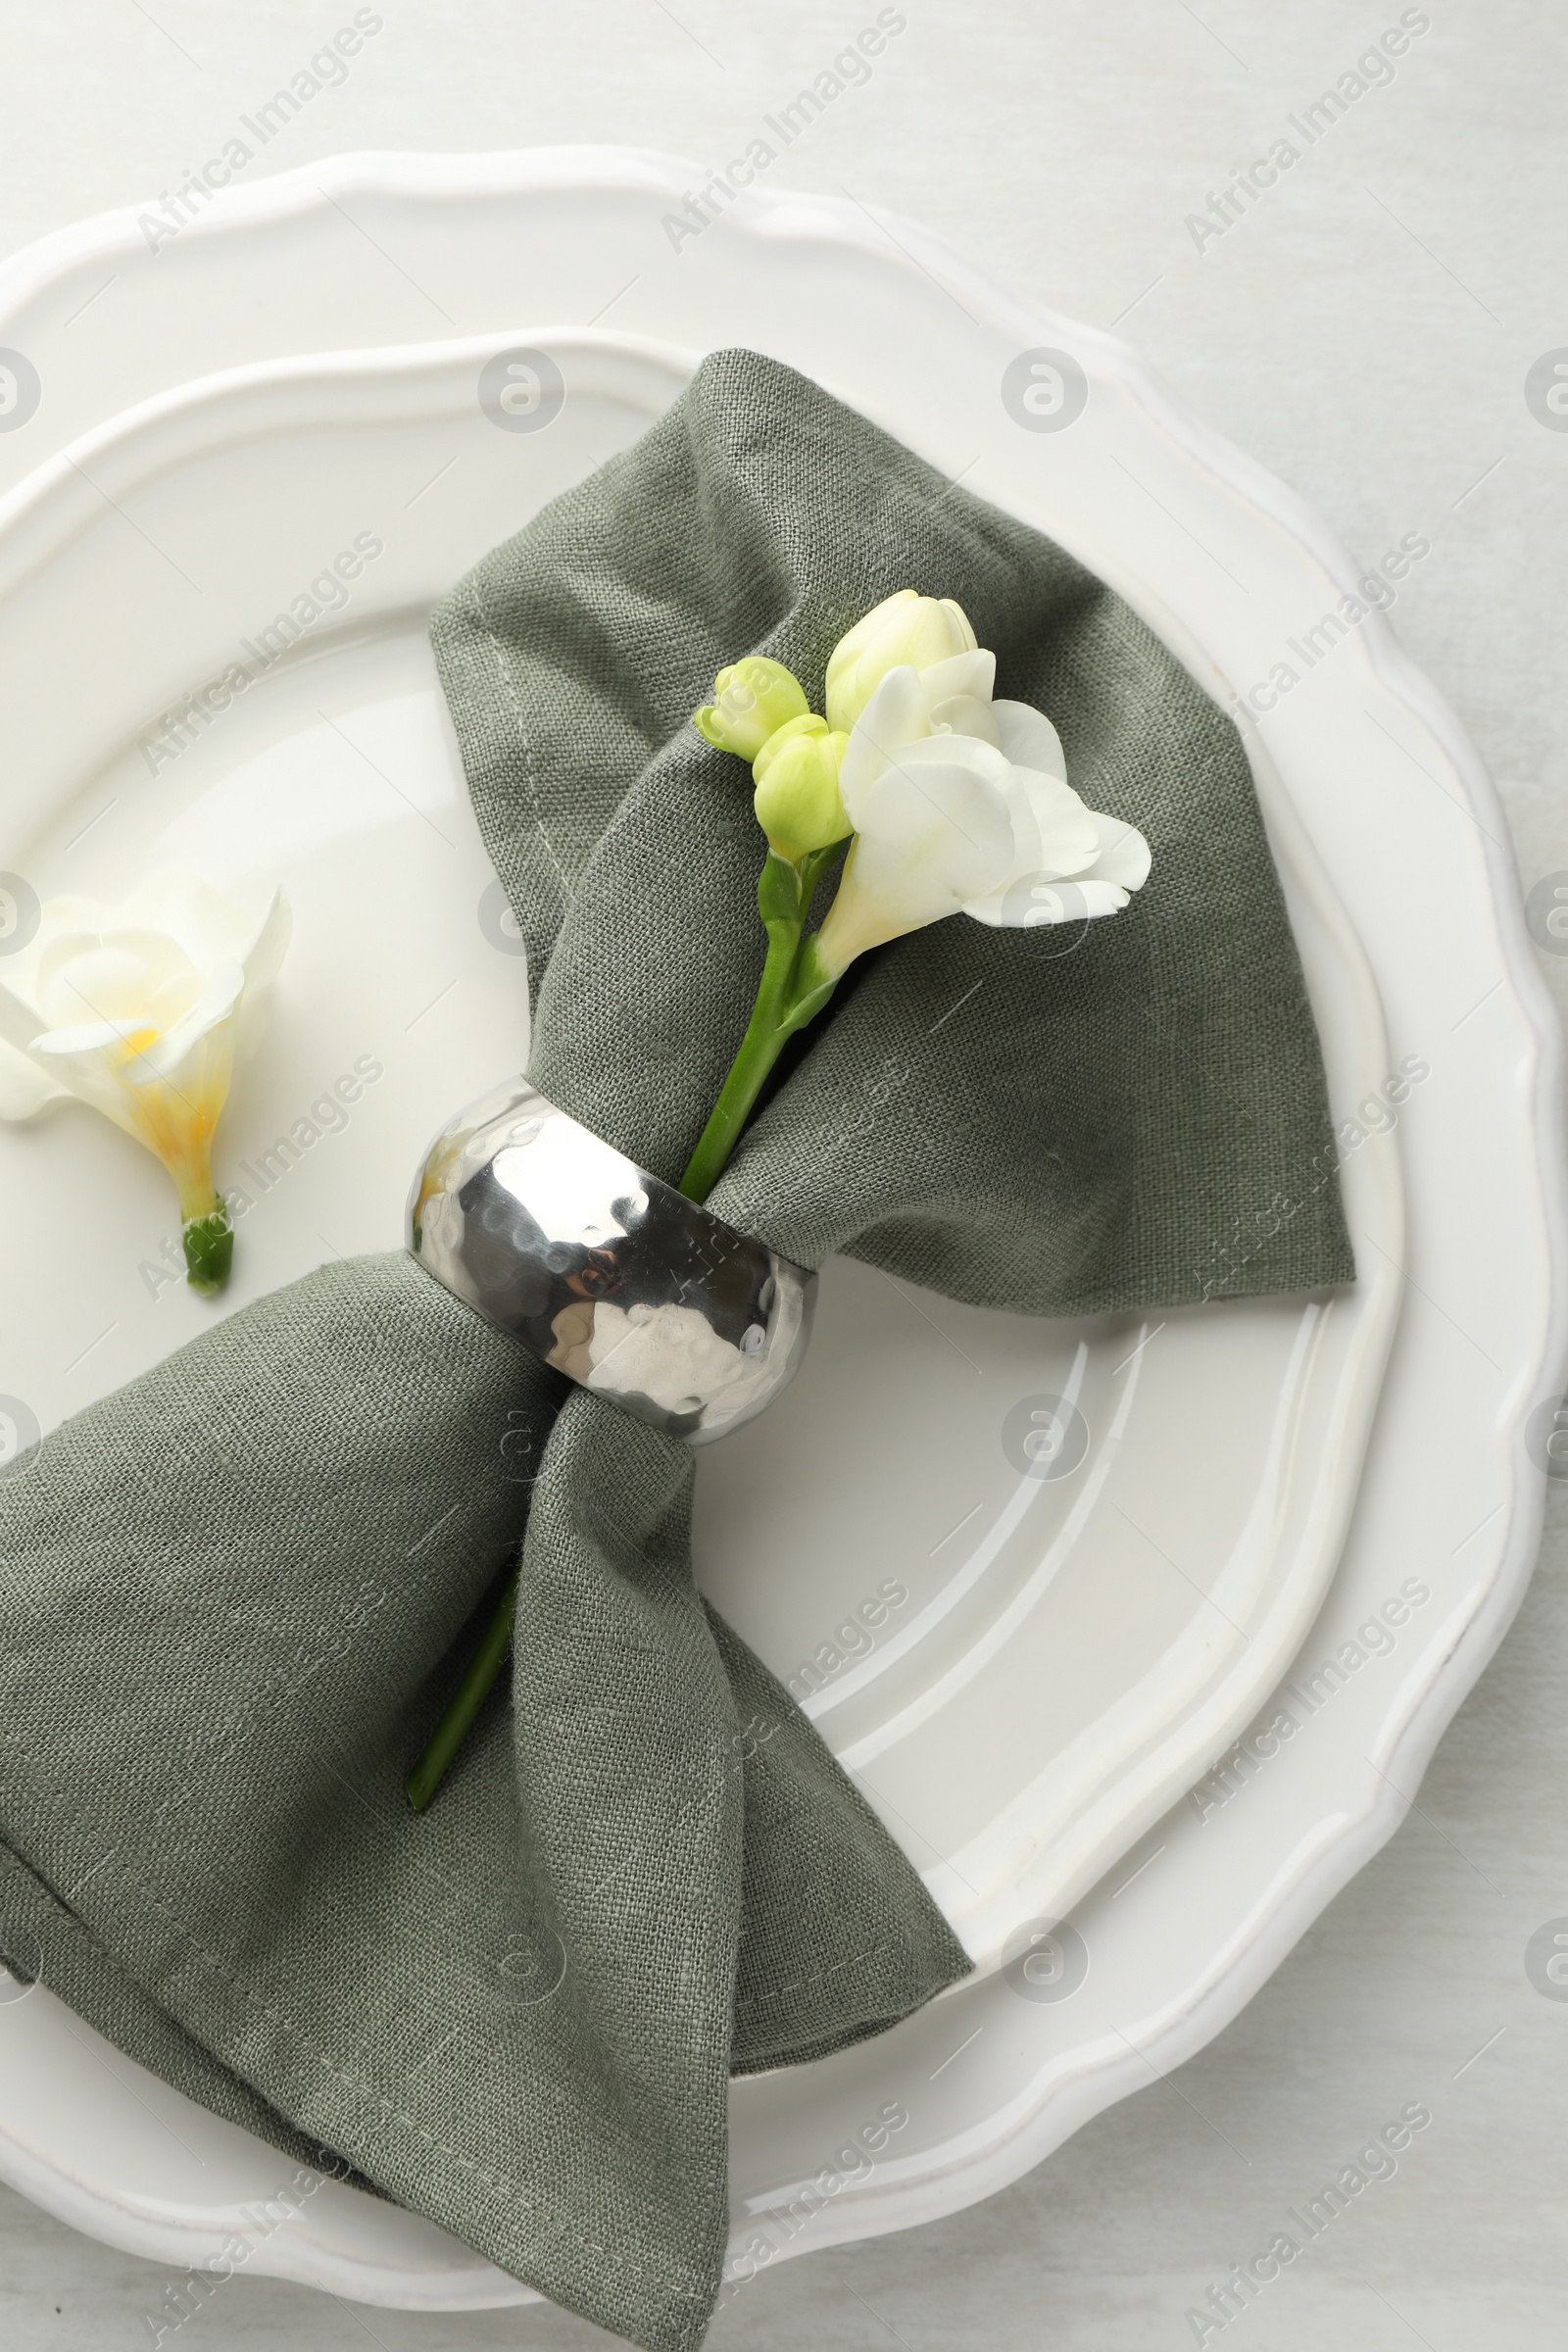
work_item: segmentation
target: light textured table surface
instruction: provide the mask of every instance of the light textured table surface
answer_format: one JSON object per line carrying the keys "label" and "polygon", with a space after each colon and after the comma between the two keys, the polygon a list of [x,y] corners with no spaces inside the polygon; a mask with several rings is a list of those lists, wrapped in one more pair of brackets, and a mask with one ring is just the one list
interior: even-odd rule
{"label": "light textured table surface", "polygon": [[[775,165],[767,183],[850,195],[923,220],[1018,290],[1132,340],[1188,404],[1301,492],[1364,561],[1419,530],[1434,544],[1400,598],[1394,625],[1471,729],[1505,797],[1525,885],[1568,865],[1568,433],[1544,429],[1524,398],[1530,364],[1568,341],[1562,125],[1568,13],[1542,0],[903,0],[907,31]],[[1247,2312],[1203,2338],[1254,2352],[1560,2352],[1568,2288],[1568,2003],[1541,1998],[1522,1966],[1531,1931],[1568,1910],[1568,1516],[1556,1488],[1543,1566],[1504,1647],[1442,1745],[1404,1828],[1325,1915],[1238,2022],[1177,2075],[1111,2109],[1012,2190],[935,2227],[776,2267],[738,2295],[712,2331],[713,2352],[803,2346],[1136,2352],[1198,2340],[1187,2313],[1408,2102],[1425,2102],[1434,2124]],[[266,155],[277,171],[350,148],[454,150],[614,140],[721,165],[878,13],[871,0],[768,8],[710,0],[382,0],[384,30]],[[0,0],[0,248],[172,186],[354,14],[347,0]],[[365,2311],[267,2279],[239,2277],[166,2345],[270,2352],[376,2342],[400,2352],[556,2351],[609,2339],[548,2307],[456,2318]],[[10,2352],[145,2343],[167,2274],[84,2239],[0,2189],[0,2343]],[[1429,28],[1309,149],[1286,125],[1400,20]],[[1305,151],[1254,208],[1200,247],[1187,219],[1280,136]],[[1568,1006],[1568,956],[1541,956]]]}

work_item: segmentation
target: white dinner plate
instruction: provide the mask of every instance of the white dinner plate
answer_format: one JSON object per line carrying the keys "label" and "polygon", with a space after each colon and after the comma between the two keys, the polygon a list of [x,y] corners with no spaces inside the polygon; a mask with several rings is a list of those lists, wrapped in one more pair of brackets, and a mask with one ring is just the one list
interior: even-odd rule
{"label": "white dinner plate", "polygon": [[[766,1420],[705,1455],[698,1564],[708,1591],[807,1700],[989,1971],[886,2037],[817,2066],[736,2085],[734,2178],[740,2236],[782,2252],[944,2212],[1015,2175],[1096,2108],[1212,2033],[1397,1816],[1417,1767],[1523,1588],[1540,1503],[1519,1432],[1558,1353],[1558,1199],[1542,1104],[1557,1082],[1538,988],[1484,840],[1500,829],[1472,753],[1373,614],[1248,736],[1325,1040],[1345,1167],[1360,1278],[1353,1293],[1073,1327],[976,1313],[835,1264],[808,1372]],[[47,895],[184,862],[227,884],[284,877],[300,925],[264,1042],[220,1134],[242,1170],[360,1054],[384,1075],[241,1222],[232,1306],[334,1252],[393,1244],[409,1168],[439,1118],[523,1058],[522,994],[422,640],[422,611],[482,549],[659,413],[702,347],[751,340],[804,367],[978,491],[1054,533],[1119,588],[1222,700],[1261,679],[1354,576],[1282,492],[1180,418],[1118,347],[1057,319],[1025,319],[939,253],[884,259],[843,212],[787,199],[736,210],[647,297],[686,347],[571,325],[569,310],[496,313],[500,331],[441,345],[264,365],[148,398],[34,466],[0,505],[0,861]],[[1,2007],[0,2166],[32,2194],[104,2235],[169,2258],[218,2244],[278,2159],[96,2047],[42,1990]],[[9,1193],[27,1186],[30,1241],[0,1375],[46,1426],[175,1346],[210,1313],[158,1271],[171,1223],[156,1168],[83,1122],[0,1138]],[[459,310],[526,252],[532,278],[641,254],[670,194],[654,167],[474,162],[416,166],[388,205]],[[294,350],[286,276],[311,317],[352,170],[323,197],[274,181],[190,233],[220,295],[165,365],[200,374],[242,315]],[[526,2292],[427,2226],[336,2188],[258,2246],[255,2265],[407,2305],[516,2301]],[[376,543],[348,594],[170,759],[163,713],[236,658],[355,539]],[[791,1437],[820,1448],[841,1498],[835,1541],[808,1572],[769,1548],[767,1494]],[[567,389],[548,432],[498,431],[478,398],[484,366],[518,347],[548,351]],[[1069,1477],[1020,1479],[1000,1442],[1007,1409],[1041,1392],[1071,1399],[1089,1443]],[[789,2193],[891,2101],[907,2124],[792,2227]],[[1398,1168],[1402,1147],[1420,1286],[1408,1303],[1354,1520],[1356,1476],[1404,1283]],[[44,331],[89,256],[75,249],[26,296],[41,382],[75,382]],[[1022,1930],[1071,1910],[1058,1975],[994,1967]],[[1303,1640],[1308,1676],[1376,1615],[1357,1663],[1276,1692]],[[1512,1270],[1482,1285],[1464,1240],[1487,1215]],[[1252,1741],[1221,1782],[1206,1769],[1231,1740],[1284,1711],[1299,1728]],[[1088,398],[1056,430],[1050,406],[1078,367]],[[818,347],[823,279],[853,292]],[[138,281],[114,222],[99,247]],[[939,334],[942,380],[910,363]],[[367,296],[343,318],[395,322]]]}
{"label": "white dinner plate", "polygon": [[[69,890],[108,897],[144,870],[184,865],[253,899],[284,885],[296,924],[264,1060],[220,1129],[218,1182],[254,1197],[225,1311],[344,1250],[399,1244],[407,1186],[430,1131],[523,1059],[521,968],[478,915],[494,890],[446,728],[419,614],[512,523],[645,429],[690,373],[693,356],[543,329],[565,406],[548,433],[498,431],[474,391],[509,346],[490,340],[242,370],[86,435],[0,505],[0,772],[14,778],[0,858],[39,899]],[[1312,1299],[1263,1299],[1077,1325],[958,1309],[846,1261],[829,1269],[809,1366],[776,1412],[704,1461],[696,1557],[706,1587],[801,1695],[912,1850],[979,1961],[993,1961],[1019,1918],[1067,1909],[1246,1723],[1296,1650],[1334,1571],[1397,1309],[1400,1202],[1394,1154],[1357,1157],[1346,1171],[1354,1212],[1373,1240],[1354,1290]],[[216,1312],[157,1270],[171,1203],[159,1169],[90,1112],[0,1132],[0,1170],[32,1210],[11,1288],[11,1343],[25,1403],[44,1428],[147,1367]],[[1387,1080],[1388,1053],[1366,961],[1282,792],[1263,782],[1340,1101],[1360,1101]],[[285,1162],[294,1120],[361,1056],[381,1068],[370,1113],[319,1139],[305,1182]],[[1060,1452],[1021,1468],[1007,1435],[1020,1402],[1055,1396]],[[803,1558],[792,1537],[795,1464],[808,1457],[832,1507],[824,1540]],[[268,663],[221,710],[180,693],[215,677]],[[329,568],[343,551],[359,556],[351,583]],[[323,613],[302,622],[290,600],[302,591]],[[258,1183],[282,1137],[276,1185]]]}

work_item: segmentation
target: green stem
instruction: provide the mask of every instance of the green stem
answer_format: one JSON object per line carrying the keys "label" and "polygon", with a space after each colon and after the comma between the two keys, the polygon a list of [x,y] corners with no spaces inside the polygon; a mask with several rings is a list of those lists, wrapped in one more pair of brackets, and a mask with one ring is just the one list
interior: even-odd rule
{"label": "green stem", "polygon": [[[833,853],[831,849],[809,853],[797,869],[770,852],[759,884],[759,907],[769,937],[769,946],[751,1019],[708,1122],[677,1188],[694,1201],[704,1201],[723,1169],[766,1079],[789,1037],[826,1004],[832,984],[820,987],[812,941],[801,940],[817,875]],[[813,998],[811,1012],[803,1011],[802,992],[808,964],[810,971],[806,993]]]}
{"label": "green stem", "polygon": [[411,1805],[416,1812],[425,1809],[495,1683],[510,1650],[515,1615],[519,1571],[514,1570],[485,1628],[479,1643],[434,1734],[407,1781],[406,1791]]}
{"label": "green stem", "polygon": [[[839,845],[807,855],[798,868],[770,852],[759,882],[758,902],[769,944],[751,1020],[710,1116],[682,1178],[679,1190],[695,1202],[704,1200],[724,1167],[759,1094],[787,1040],[823,1009],[838,980],[821,966],[814,936],[802,939],[817,878]],[[514,1571],[483,1631],[482,1637],[436,1730],[406,1783],[410,1805],[421,1812],[429,1803],[503,1668],[513,1640],[519,1575]]]}
{"label": "green stem", "polygon": [[182,1210],[182,1243],[189,1286],[200,1296],[212,1297],[222,1291],[230,1275],[234,1244],[233,1230],[224,1197],[211,1190],[208,1200],[192,1211]]}
{"label": "green stem", "polygon": [[769,948],[768,966],[775,967],[775,988],[769,992],[767,968],[753,1017],[703,1133],[680,1181],[679,1191],[697,1203],[705,1200],[722,1170],[767,1076],[790,1033],[778,1016],[794,958],[795,945],[777,942]]}

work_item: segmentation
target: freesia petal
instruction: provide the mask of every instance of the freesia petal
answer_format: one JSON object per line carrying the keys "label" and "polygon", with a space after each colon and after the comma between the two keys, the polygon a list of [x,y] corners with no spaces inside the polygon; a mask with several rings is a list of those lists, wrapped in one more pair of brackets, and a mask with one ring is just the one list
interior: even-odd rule
{"label": "freesia petal", "polygon": [[1026,850],[1023,838],[1025,827],[1019,823],[1020,858],[1016,874],[1037,871],[1052,877],[1077,873],[1093,865],[1102,841],[1094,815],[1069,785],[1054,776],[1025,766],[1014,766],[1011,773],[1028,807],[1032,823],[1032,838]]}
{"label": "freesia petal", "polygon": [[1111,883],[1033,874],[1013,880],[1005,886],[964,903],[963,913],[993,928],[1035,928],[1090,919],[1119,910],[1128,904],[1128,893]]}
{"label": "freesia petal", "polygon": [[1009,860],[1012,844],[1012,825],[1004,794],[1010,772],[1004,758],[993,747],[974,737],[929,737],[906,747],[879,776],[868,793],[865,821],[859,829],[877,841],[915,849],[930,836],[941,843],[943,855],[958,865],[973,857],[993,866]]}
{"label": "freesia petal", "polygon": [[1003,885],[965,902],[960,911],[992,928],[1030,928],[1068,919],[1068,902],[1063,894],[1074,886],[1034,873],[1007,879]]}
{"label": "freesia petal", "polygon": [[43,902],[40,908],[39,924],[31,944],[33,954],[40,957],[56,940],[68,934],[79,934],[97,937],[106,921],[113,919],[116,910],[104,903],[84,895],[67,894]]}
{"label": "freesia petal", "polygon": [[270,982],[278,970],[292,934],[292,912],[279,889],[273,895],[265,912],[239,956],[247,989],[259,989]]}
{"label": "freesia petal", "polygon": [[138,1024],[128,1021],[86,1024],[46,1033],[34,1042],[34,1053],[47,1058],[48,1073],[74,1097],[91,1106],[127,1133],[141,1140],[122,1074],[124,1063],[133,1052]]}
{"label": "freesia petal", "polygon": [[59,1028],[39,1034],[33,1041],[32,1052],[64,1058],[130,1047],[133,1051],[136,1038],[147,1031],[147,1025],[133,1016]]}
{"label": "freesia petal", "polygon": [[154,1153],[173,1176],[183,1203],[198,1202],[211,1192],[209,1157],[213,1130],[227,1096],[232,1066],[235,1024],[231,1016],[237,966],[231,966],[217,993],[230,1008],[183,1039],[177,1060],[169,1051],[169,1039],[153,1038],[148,1051],[136,1052],[137,1026],[131,1021],[109,1022],[55,1032],[37,1041],[35,1051],[50,1057],[52,1071],[68,1089]]}
{"label": "freesia petal", "polygon": [[176,941],[192,964],[205,971],[232,961],[242,961],[265,914],[259,917],[254,903],[248,905],[220,891],[203,878],[186,870],[157,872],[140,880],[114,910],[104,929],[161,932]]}
{"label": "freesia petal", "polygon": [[952,602],[901,590],[878,606],[840,640],[827,663],[824,696],[825,713],[831,730],[848,732],[864,711],[877,685],[893,666],[907,664],[921,670],[975,649],[975,635],[960,608]]}
{"label": "freesia petal", "polygon": [[963,912],[992,927],[1021,928],[1101,918],[1121,910],[1129,904],[1129,891],[1138,888],[1149,871],[1148,847],[1136,830],[1114,819],[1099,818],[1101,824],[1115,829],[1117,837],[1105,864],[1122,866],[1120,873],[1102,871],[1100,867],[1071,876],[1035,872],[1008,880],[1004,886],[964,904]]}
{"label": "freesia petal", "polygon": [[1121,910],[1130,903],[1127,891],[1108,881],[1092,877],[1084,877],[1070,885],[1082,902],[1081,912],[1094,919]]}
{"label": "freesia petal", "polygon": [[41,1017],[30,1004],[14,993],[9,984],[0,984],[0,1039],[19,1052],[25,1053],[45,1026]]}
{"label": "freesia petal", "polygon": [[[1015,835],[1020,847],[1011,869],[993,890],[966,902],[963,911],[993,927],[1023,927],[1104,916],[1128,905],[1128,892],[1139,887],[1150,871],[1150,851],[1142,835],[1121,820],[1088,810],[1067,786],[1029,770],[1012,769],[1013,784],[1024,786],[1041,821],[1032,829],[1015,816]],[[1092,838],[1093,854],[1084,856],[1084,846]],[[1023,846],[1032,832],[1032,855]]]}
{"label": "freesia petal", "polygon": [[[1120,886],[1125,891],[1138,890],[1147,879],[1152,859],[1148,842],[1134,826],[1101,812],[1091,812],[1100,836],[1099,853],[1090,871],[1094,879]],[[1086,883],[1089,876],[1080,876]]]}
{"label": "freesia petal", "polygon": [[[34,1002],[52,1028],[77,1024],[87,1018],[112,1019],[144,1010],[162,1026],[198,991],[201,977],[178,944],[167,934],[122,928],[90,935],[65,934],[55,940],[39,962],[34,981]],[[165,990],[172,990],[165,1011],[155,1002]]]}
{"label": "freesia petal", "polygon": [[[1051,722],[1034,707],[1004,698],[992,706],[1003,753],[1012,764],[1009,799],[1014,820],[1015,854],[987,912],[971,906],[978,918],[1004,924],[1039,918],[1032,914],[1017,916],[1003,902],[1021,885],[1082,873],[1093,867],[1101,850],[1101,833],[1095,817],[1065,780],[1065,762],[1059,738]],[[1019,904],[1030,905],[1027,889]]]}
{"label": "freesia petal", "polygon": [[972,650],[977,646],[976,635],[966,613],[955,599],[940,599],[942,609],[948,615],[960,639]]}
{"label": "freesia petal", "polygon": [[[1000,738],[990,703],[972,695],[955,694],[930,704],[929,722],[933,733],[945,732],[978,739],[1000,749]],[[927,685],[931,672],[921,674],[922,686]]]}
{"label": "freesia petal", "polygon": [[[62,992],[74,988],[81,1001],[111,1018],[135,1012],[162,1030],[173,1025],[199,998],[205,985],[204,971],[190,961],[183,948],[167,934],[107,929],[101,939],[99,957],[90,956],[63,971],[53,986]],[[119,972],[122,967],[141,976],[116,988],[101,985],[99,975]]]}
{"label": "freesia petal", "polygon": [[921,669],[944,662],[948,658],[975,649],[974,633],[960,608],[950,600],[938,600],[921,597],[906,627],[903,657]]}
{"label": "freesia petal", "polygon": [[136,1085],[174,1074],[200,1039],[231,1013],[247,982],[243,968],[235,962],[215,972],[201,996],[157,1042],[141,1053],[126,1073]]}
{"label": "freesia petal", "polygon": [[112,1074],[117,1087],[126,1084],[125,1073],[165,1043],[165,1033],[143,1018],[128,1017],[63,1027],[40,1034],[33,1042],[32,1051],[61,1064],[63,1077],[71,1084],[74,1069],[101,1060]]}
{"label": "freesia petal", "polygon": [[831,684],[837,672],[849,666],[874,635],[895,615],[901,615],[919,602],[918,592],[911,587],[894,592],[874,607],[856,624],[839,639],[827,666],[827,682]]}
{"label": "freesia petal", "polygon": [[861,794],[860,822],[832,906],[817,941],[827,968],[839,971],[865,950],[957,911],[968,898],[992,889],[1007,870],[1013,852],[1013,828],[1004,790],[1009,770],[996,750],[974,739],[943,736],[910,745]]}
{"label": "freesia petal", "polygon": [[1065,758],[1058,733],[1046,715],[1027,704],[1004,698],[992,704],[1001,747],[1011,762],[1065,782],[1067,775]]}
{"label": "freesia petal", "polygon": [[919,672],[930,703],[956,695],[964,695],[989,704],[994,694],[996,656],[991,650],[976,649],[953,655],[926,665]]}
{"label": "freesia petal", "polygon": [[237,1022],[227,1015],[205,1028],[172,1071],[128,1089],[140,1140],[166,1163],[184,1199],[211,1192],[210,1153],[212,1136],[228,1096],[233,1066]]}
{"label": "freesia petal", "polygon": [[928,706],[918,671],[905,663],[887,671],[851,732],[840,769],[840,793],[852,824],[858,827],[857,807],[858,799],[898,753],[929,733]]}
{"label": "freesia petal", "polygon": [[80,1012],[79,1004],[74,997],[63,1004],[53,983],[74,959],[97,954],[102,936],[97,928],[87,931],[58,931],[35,957],[28,993],[44,1026],[60,1026]]}
{"label": "freesia petal", "polygon": [[0,1120],[19,1122],[33,1119],[43,1110],[70,1099],[70,1092],[29,1056],[9,1043],[0,1040]]}
{"label": "freesia petal", "polygon": [[[917,591],[905,588],[884,599],[840,638],[829,658],[824,678],[824,707],[830,727],[845,730],[851,729],[865,708],[870,696],[857,674],[862,658],[871,659],[873,642],[901,629],[919,602]],[[874,689],[879,677],[871,676],[870,684]]]}
{"label": "freesia petal", "polygon": [[108,910],[96,900],[74,894],[43,902],[39,911],[39,920],[30,940],[6,958],[5,983],[14,995],[28,1004],[36,1003],[36,972],[41,959],[57,937],[70,932],[95,937]]}

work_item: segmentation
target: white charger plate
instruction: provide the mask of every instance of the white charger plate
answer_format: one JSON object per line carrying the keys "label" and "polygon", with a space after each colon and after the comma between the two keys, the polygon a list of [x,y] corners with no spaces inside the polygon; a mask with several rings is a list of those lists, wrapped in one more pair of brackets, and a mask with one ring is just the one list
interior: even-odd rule
{"label": "white charger plate", "polygon": [[[821,2066],[736,2086],[736,2203],[776,2253],[949,2211],[1033,2163],[1080,2119],[1212,2033],[1396,1817],[1427,1748],[1523,1589],[1538,1509],[1518,1428],[1557,1351],[1558,1201],[1539,1105],[1557,1080],[1535,976],[1472,832],[1492,808],[1472,754],[1374,618],[1251,745],[1324,1028],[1336,1105],[1366,1100],[1410,1044],[1433,1072],[1399,1108],[1424,1286],[1444,1319],[1397,1351],[1356,1520],[1307,1657],[1396,1592],[1390,1545],[1420,1560],[1432,1595],[1380,1657],[1231,1805],[1179,1806],[1114,1879],[1084,1891],[1269,1697],[1331,1569],[1401,1277],[1393,1136],[1352,1152],[1345,1171],[1364,1280],[1325,1312],[1263,1304],[1170,1318],[1161,1332],[1019,1325],[898,1292],[848,1266],[828,1296],[874,1317],[858,1373],[887,1368],[904,1412],[845,1408],[825,1329],[807,1380],[777,1410],[832,1447],[861,1507],[814,1584],[723,1539],[767,1456],[764,1426],[712,1450],[704,1469],[703,1570],[708,1587],[786,1677],[889,1575],[909,1588],[874,1649],[811,1702],[983,1959],[1019,1924],[1067,1907],[1091,1966],[1065,1998],[1018,1998],[1017,1971],[966,1987],[886,2038]],[[510,333],[443,351],[276,368],[148,404],[27,481],[0,511],[7,778],[0,862],[30,858],[46,891],[180,859],[230,880],[287,865],[303,920],[269,1041],[229,1113],[229,1150],[246,1159],[399,1015],[387,1086],[243,1222],[235,1304],[323,1254],[391,1241],[407,1164],[440,1112],[521,1058],[520,974],[472,917],[487,879],[411,608],[671,396],[683,359],[500,313]],[[1183,422],[1118,348],[1056,319],[1024,318],[901,224],[913,265],[878,256],[835,209],[789,199],[737,211],[658,289],[658,307],[707,313],[697,346],[752,340],[805,367],[984,494],[1054,532],[1130,597],[1207,683],[1245,686],[1342,591],[1348,566],[1275,486]],[[278,2161],[114,2058],[41,1991],[1,2010],[0,2163],[20,2185],[98,2232],[169,2259],[217,2245]],[[671,190],[659,166],[578,159],[423,161],[377,198],[493,299],[503,273],[642,254]],[[525,2291],[423,2226],[334,2188],[258,2248],[256,2265],[406,2305],[516,2301]],[[162,705],[212,674],[359,529],[385,539],[353,603],[154,779],[134,745]],[[274,181],[200,230],[221,334],[250,306],[285,345],[283,283],[319,285],[351,166],[327,198]],[[60,1294],[39,1282],[24,1354],[45,1425],[178,1342],[202,1310],[167,1283],[60,1342]],[[1016,1395],[1075,1385],[1097,1444],[1076,1479],[1021,1489],[996,1441]],[[115,1163],[131,1223],[115,1228],[101,1163],[41,1137],[66,1214],[97,1211],[104,1282],[128,1284],[127,1240],[167,1230],[156,1170]],[[499,434],[476,406],[478,366],[513,341],[561,351],[571,389],[549,434]],[[1068,350],[1087,373],[1090,402],[1067,433],[1021,431],[999,396],[1005,367],[1040,344]],[[892,2097],[910,2123],[801,2228],[779,2221],[790,2190]],[[1472,1298],[1462,1242],[1492,1190],[1515,1274]],[[1394,1017],[1386,1052],[1363,969],[1318,858],[1357,914]],[[337,973],[325,946],[330,909],[372,901],[376,912]],[[93,265],[80,249],[28,293],[33,350],[69,271]],[[1026,1707],[1052,1724],[1025,1775],[1007,1737]],[[1401,1480],[1419,1458],[1428,1519],[1412,1555]],[[1106,1640],[1098,1605],[1113,1591],[1148,1645]],[[842,293],[832,358],[813,353],[826,276]],[[179,366],[229,355],[187,323]],[[909,363],[937,335],[947,372],[940,388]],[[396,972],[355,966],[394,929]],[[1399,904],[1417,855],[1424,925]],[[107,223],[98,259],[124,261],[122,223]],[[1430,780],[1479,813],[1452,824]],[[69,627],[93,660],[60,669]],[[363,512],[397,482],[401,512]]]}
{"label": "white charger plate", "polygon": [[[220,1130],[219,1182],[257,1193],[263,1154],[362,1042],[386,1072],[368,1117],[257,1201],[228,1308],[345,1250],[398,1245],[408,1182],[425,1137],[466,1100],[521,1062],[522,973],[476,917],[493,886],[451,750],[418,613],[514,522],[648,427],[696,362],[595,332],[540,336],[564,380],[565,408],[548,434],[498,431],[475,398],[494,340],[242,370],[86,435],[0,506],[0,771],[19,779],[0,858],[36,891],[113,895],[126,875],[173,863],[259,898],[281,879],[296,908],[296,931],[264,1063]],[[704,1462],[697,1556],[706,1587],[806,1700],[912,1848],[978,1960],[992,1961],[1019,1918],[1067,1908],[1246,1723],[1292,1656],[1333,1574],[1397,1309],[1400,1200],[1392,1153],[1348,1169],[1353,1206],[1375,1242],[1355,1291],[1318,1300],[1261,1300],[1082,1325],[964,1311],[845,1262],[828,1275],[819,1342],[782,1407]],[[35,1206],[12,1281],[12,1341],[30,1408],[45,1428],[157,1360],[215,1311],[162,1276],[156,1240],[170,1209],[159,1170],[90,1113],[0,1133],[0,1169]],[[1375,992],[1357,944],[1274,779],[1262,777],[1341,1101],[1368,1095],[1389,1068]],[[182,686],[216,677],[354,543],[380,549],[293,651],[183,740],[157,722]],[[1083,1422],[1088,1451],[1069,1475],[1047,1481],[1009,1461],[1003,1425],[1021,1398],[1061,1396]],[[790,1501],[802,1458],[835,1501],[827,1540],[801,1557]],[[867,1602],[886,1635],[839,1674],[834,1635]],[[420,905],[417,948],[393,908]]]}

